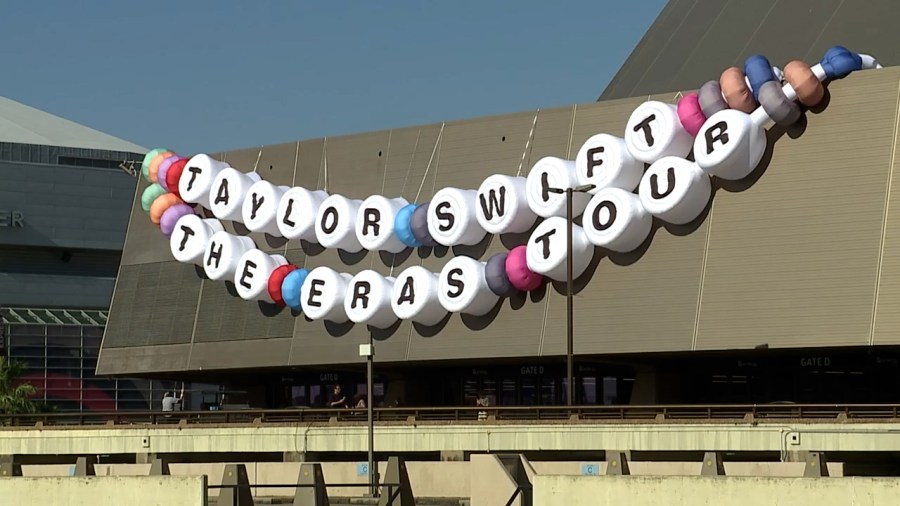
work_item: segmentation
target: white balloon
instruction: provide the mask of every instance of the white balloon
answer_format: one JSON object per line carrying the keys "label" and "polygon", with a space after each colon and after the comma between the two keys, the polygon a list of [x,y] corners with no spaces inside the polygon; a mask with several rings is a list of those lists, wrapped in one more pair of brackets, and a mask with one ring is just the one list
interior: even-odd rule
{"label": "white balloon", "polygon": [[[537,226],[526,246],[526,263],[529,269],[558,281],[566,280],[567,236],[567,219],[559,217],[550,217]],[[587,238],[582,227],[572,224],[573,249],[573,278],[581,276],[589,265],[594,255],[594,247]]]}
{"label": "white balloon", "polygon": [[394,220],[398,211],[409,203],[405,198],[388,198],[378,195],[373,195],[363,201],[359,208],[355,223],[355,232],[358,242],[366,249],[372,251],[386,251],[392,253],[399,253],[408,247],[400,241],[394,233]]}
{"label": "white balloon", "polygon": [[245,196],[252,185],[260,180],[260,176],[254,172],[242,173],[233,168],[229,167],[221,170],[213,182],[209,195],[209,208],[218,219],[223,220],[242,222],[242,208]]}
{"label": "white balloon", "polygon": [[340,195],[331,195],[323,201],[316,216],[315,233],[319,244],[327,248],[334,248],[343,250],[350,253],[355,253],[361,251],[362,247],[355,233],[355,223],[360,205],[363,201],[347,198]]}
{"label": "white balloon", "polygon": [[486,236],[486,232],[479,223],[476,217],[476,191],[453,188],[445,188],[438,191],[430,201],[427,218],[428,231],[436,242],[444,246],[467,245],[476,245]]}
{"label": "white balloon", "polygon": [[214,233],[223,231],[223,225],[216,219],[204,219],[194,214],[188,214],[179,218],[170,237],[170,249],[174,258],[178,261],[184,263],[191,263],[202,266],[207,244]]}
{"label": "white balloon", "polygon": [[711,183],[709,177],[696,163],[677,157],[665,157],[650,166],[642,179],[639,190],[641,205],[651,214],[669,223],[676,224],[686,224],[696,219],[705,208],[711,195]]}
{"label": "white balloon", "polygon": [[631,115],[627,123],[624,137],[627,148],[633,158],[642,162],[651,163],[665,156],[684,156],[689,153],[694,139],[682,126],[676,111],[676,106],[657,101],[647,101],[638,106]]}
{"label": "white balloon", "polygon": [[576,174],[579,185],[592,184],[596,187],[589,192],[594,194],[606,188],[620,188],[631,192],[638,186],[644,170],[644,163],[634,158],[627,149],[624,139],[607,134],[602,133],[591,137],[585,142],[577,153],[575,162]]}
{"label": "white balloon", "polygon": [[[578,180],[575,162],[554,157],[545,157],[536,162],[529,173],[526,182],[526,191],[528,203],[533,212],[539,216],[546,218],[554,216],[566,216],[566,193],[553,193],[549,189],[559,189],[574,188],[578,186]],[[573,205],[573,217],[580,216],[591,196],[581,192],[575,192],[572,197]]]}
{"label": "white balloon", "polygon": [[348,289],[344,301],[344,309],[350,321],[361,324],[367,324],[376,328],[385,329],[397,322],[398,317],[393,311],[391,305],[392,291],[395,280],[393,277],[385,277],[373,270],[364,270],[353,276],[349,283]]}
{"label": "white balloon", "polygon": [[351,276],[346,273],[339,273],[327,266],[320,266],[310,271],[301,288],[301,301],[304,314],[312,320],[325,320],[337,323],[343,323],[349,320],[344,308],[344,301]]}
{"label": "white balloon", "polygon": [[283,196],[290,188],[286,186],[276,186],[264,179],[255,183],[249,188],[242,205],[242,216],[243,222],[249,231],[266,233],[275,236],[281,236],[277,221],[277,212],[280,201]]}
{"label": "white balloon", "polygon": [[413,321],[428,326],[435,325],[445,318],[448,312],[441,303],[439,295],[439,286],[438,275],[421,266],[416,265],[406,269],[398,275],[393,285],[391,302],[392,310],[400,319]]}
{"label": "white balloon", "polygon": [[232,279],[237,269],[241,255],[257,247],[251,238],[244,236],[236,236],[224,231],[218,231],[210,239],[204,253],[204,271],[210,279],[215,280]]}
{"label": "white balloon", "polygon": [[709,174],[727,180],[739,180],[749,175],[759,163],[765,151],[767,143],[766,133],[762,126],[755,123],[750,115],[734,109],[725,109],[714,114],[704,122],[695,140],[693,152],[696,164]]}
{"label": "white balloon", "polygon": [[277,210],[277,225],[281,236],[291,240],[304,240],[317,243],[316,230],[316,219],[321,205],[328,196],[326,192],[320,190],[312,191],[299,187],[295,187],[286,191],[280,199]]}
{"label": "white balloon", "polygon": [[286,258],[280,255],[270,255],[258,249],[254,248],[244,253],[240,258],[234,276],[234,282],[237,293],[243,300],[258,300],[273,303],[274,301],[268,294],[268,280],[271,274],[277,267],[288,264]]}
{"label": "white balloon", "polygon": [[196,154],[186,164],[178,185],[179,194],[184,202],[199,204],[208,209],[210,205],[209,195],[215,179],[221,171],[230,166],[225,162],[216,160],[205,154]]}
{"label": "white balloon", "polygon": [[458,256],[449,260],[444,266],[439,276],[439,299],[442,305],[447,311],[457,313],[465,313],[477,316],[485,315],[499,302],[499,296],[493,293],[487,285],[485,274],[484,263],[470,257]]}
{"label": "white balloon", "polygon": [[586,208],[583,218],[584,232],[588,240],[596,246],[603,247],[612,251],[624,253],[632,251],[641,245],[648,237],[652,227],[652,217],[641,204],[639,196],[619,188],[607,188],[595,194]]}
{"label": "white balloon", "polygon": [[528,205],[527,192],[526,188],[527,182],[526,178],[496,174],[490,176],[483,181],[477,192],[476,218],[483,229],[490,234],[519,233],[529,230],[537,220],[537,216]]}

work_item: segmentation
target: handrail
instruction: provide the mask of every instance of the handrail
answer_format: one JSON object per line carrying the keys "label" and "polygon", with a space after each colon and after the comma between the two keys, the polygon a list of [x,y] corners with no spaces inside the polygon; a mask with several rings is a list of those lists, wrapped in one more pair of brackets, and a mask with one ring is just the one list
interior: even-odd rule
{"label": "handrail", "polygon": [[[383,423],[462,422],[466,423],[565,422],[595,422],[686,421],[707,422],[748,419],[757,421],[795,419],[803,420],[880,421],[896,421],[900,416],[900,404],[724,404],[720,405],[670,405],[552,406],[443,407],[404,407],[374,408],[373,413],[374,421]],[[363,423],[367,421],[365,409],[294,409],[243,409],[239,410],[166,412],[158,411],[74,412],[0,415],[0,426],[80,426],[149,424],[164,425],[318,423]]]}

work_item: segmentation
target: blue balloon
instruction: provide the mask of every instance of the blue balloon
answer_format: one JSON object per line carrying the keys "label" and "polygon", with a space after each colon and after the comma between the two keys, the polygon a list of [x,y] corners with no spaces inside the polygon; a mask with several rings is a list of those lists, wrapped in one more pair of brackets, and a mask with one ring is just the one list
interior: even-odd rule
{"label": "blue balloon", "polygon": [[750,85],[754,100],[759,101],[759,91],[766,82],[776,81],[776,77],[770,63],[767,58],[761,55],[754,55],[746,59],[744,66],[744,72]]}
{"label": "blue balloon", "polygon": [[827,77],[832,79],[845,76],[851,73],[862,69],[862,59],[859,54],[852,51],[842,46],[833,46],[826,51],[820,63]]}
{"label": "blue balloon", "polygon": [[282,297],[286,305],[291,308],[298,311],[302,310],[300,292],[303,284],[309,273],[307,269],[303,268],[299,268],[292,271],[286,275],[282,283],[281,289],[282,293]]}
{"label": "blue balloon", "polygon": [[406,246],[414,248],[422,246],[421,242],[417,241],[412,232],[410,223],[413,213],[418,206],[417,204],[408,204],[399,210],[395,216],[394,223],[394,233],[399,240]]}

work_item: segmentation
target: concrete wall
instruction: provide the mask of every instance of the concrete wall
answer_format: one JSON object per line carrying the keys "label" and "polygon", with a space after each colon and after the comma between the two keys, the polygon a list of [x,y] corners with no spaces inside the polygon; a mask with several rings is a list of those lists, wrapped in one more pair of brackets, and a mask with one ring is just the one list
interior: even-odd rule
{"label": "concrete wall", "polygon": [[896,504],[900,489],[900,478],[794,478],[702,477],[657,477],[635,476],[599,477],[585,476],[539,475],[534,478],[534,500],[537,505],[564,504],[568,506],[590,506],[612,504],[627,504],[631,506],[685,505],[698,506],[726,504],[730,506],[789,506],[814,504],[818,506],[876,506]]}
{"label": "concrete wall", "polygon": [[203,506],[207,505],[205,484],[202,476],[143,476],[139,477],[50,477],[37,478],[31,477],[0,478],[0,503],[6,506],[118,506],[122,505],[137,506],[154,506],[163,504],[167,506]]}
{"label": "concrete wall", "polygon": [[[484,423],[441,425],[422,423],[414,425],[376,425],[375,430],[376,451],[391,453],[457,451],[481,452],[566,451],[625,449],[636,451],[844,451],[879,452],[900,451],[900,438],[895,437],[900,427],[897,423],[807,424],[786,422],[782,424],[665,424],[661,423],[633,424],[582,423],[574,424],[492,424]],[[367,428],[363,425],[326,425],[315,426],[171,427],[158,426],[102,427],[87,429],[12,429],[0,431],[0,455],[74,455],[214,453],[296,452],[301,453],[318,453],[366,452],[367,448]]]}

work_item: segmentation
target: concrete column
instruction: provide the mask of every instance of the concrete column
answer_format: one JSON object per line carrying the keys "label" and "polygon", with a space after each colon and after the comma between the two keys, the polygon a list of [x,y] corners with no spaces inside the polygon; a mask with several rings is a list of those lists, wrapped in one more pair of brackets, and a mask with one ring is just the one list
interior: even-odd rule
{"label": "concrete column", "polygon": [[806,463],[810,456],[808,451],[789,451],[784,454],[782,458],[782,462],[801,462]]}
{"label": "concrete column", "polygon": [[0,455],[0,477],[22,476],[21,465],[16,460],[13,455]]}
{"label": "concrete column", "polygon": [[299,462],[299,463],[310,462],[310,456],[308,453],[304,452],[284,451],[283,454],[283,462],[287,463],[292,462],[294,463]]}
{"label": "concrete column", "polygon": [[135,456],[135,463],[139,464],[143,464],[152,463],[158,456],[154,453],[136,453]]}
{"label": "concrete column", "polygon": [[440,461],[465,461],[465,453],[462,451],[454,451],[442,450],[440,453]]}

